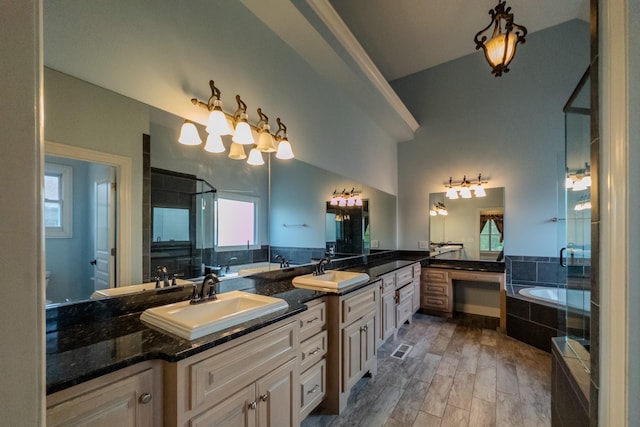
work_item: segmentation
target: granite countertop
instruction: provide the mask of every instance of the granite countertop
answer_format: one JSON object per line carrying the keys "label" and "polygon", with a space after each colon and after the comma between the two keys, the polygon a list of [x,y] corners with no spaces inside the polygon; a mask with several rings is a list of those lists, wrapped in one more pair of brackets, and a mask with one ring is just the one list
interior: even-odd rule
{"label": "granite countertop", "polygon": [[[239,278],[223,282],[223,292],[238,289],[284,299],[290,305],[286,311],[261,317],[231,328],[190,341],[146,325],[140,320],[141,306],[135,306],[138,311],[114,316],[102,314],[82,317],[76,322],[69,318],[59,321],[47,310],[46,361],[46,393],[50,394],[114,371],[147,360],[159,359],[171,362],[178,361],[295,315],[307,309],[306,302],[325,296],[325,292],[294,288],[290,278],[280,280],[253,278]],[[405,260],[395,260],[347,268],[351,271],[366,272],[370,277],[369,282],[342,290],[339,295],[348,294],[373,283],[379,276],[417,262]],[[90,302],[95,305],[101,302]]]}
{"label": "granite countertop", "polygon": [[437,268],[472,271],[500,273],[505,272],[505,262],[473,260],[443,259],[434,259],[432,258],[428,260],[427,266],[430,268]]}

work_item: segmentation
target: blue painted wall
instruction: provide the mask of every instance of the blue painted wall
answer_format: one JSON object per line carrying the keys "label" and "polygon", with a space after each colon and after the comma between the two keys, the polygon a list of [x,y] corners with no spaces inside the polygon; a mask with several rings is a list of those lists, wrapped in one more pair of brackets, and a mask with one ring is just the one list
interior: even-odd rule
{"label": "blue painted wall", "polygon": [[421,125],[413,141],[399,144],[398,157],[399,248],[417,250],[418,240],[429,240],[428,215],[429,193],[444,191],[444,183],[452,176],[459,181],[463,175],[476,175],[480,172],[490,180],[489,187],[505,187],[505,254],[557,257],[559,224],[549,221],[561,212],[558,201],[559,179],[564,163],[564,119],[562,109],[589,63],[589,27],[587,23],[575,20],[529,35],[525,44],[519,47],[509,73],[499,78],[493,77],[482,53],[478,52],[392,82],[394,88]]}

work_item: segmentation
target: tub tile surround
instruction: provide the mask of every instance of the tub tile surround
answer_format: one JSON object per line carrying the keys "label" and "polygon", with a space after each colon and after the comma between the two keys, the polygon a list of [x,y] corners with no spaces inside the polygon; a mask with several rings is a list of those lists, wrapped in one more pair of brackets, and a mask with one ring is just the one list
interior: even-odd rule
{"label": "tub tile surround", "polygon": [[[309,265],[227,280],[220,282],[220,292],[242,290],[285,299],[290,306],[287,311],[258,318],[231,329],[218,332],[196,340],[185,340],[147,326],[140,321],[140,313],[147,308],[190,299],[192,287],[167,288],[121,297],[86,301],[81,303],[53,305],[46,310],[47,325],[46,344],[46,391],[50,394],[108,373],[146,360],[157,359],[174,362],[255,331],[306,310],[306,302],[324,296],[324,292],[294,288],[290,280],[297,275],[310,273],[315,266]],[[426,252],[392,251],[340,260],[331,268],[347,268],[368,273],[373,281],[377,275],[387,273],[425,258]],[[363,283],[344,292],[351,292],[368,285]]]}

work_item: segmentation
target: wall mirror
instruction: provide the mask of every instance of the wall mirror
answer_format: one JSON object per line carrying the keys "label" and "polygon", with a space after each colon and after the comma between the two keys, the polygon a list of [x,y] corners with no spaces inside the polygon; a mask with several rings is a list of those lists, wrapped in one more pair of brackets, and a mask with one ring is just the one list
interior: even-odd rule
{"label": "wall mirror", "polygon": [[[131,150],[132,164],[130,202],[127,213],[116,215],[118,229],[124,219],[130,217],[133,224],[129,224],[131,241],[129,264],[118,262],[115,285],[119,287],[152,281],[156,265],[167,266],[168,272],[181,274],[185,278],[196,277],[213,270],[229,277],[257,273],[281,266],[273,257],[280,255],[287,259],[290,265],[302,265],[327,255],[326,224],[326,205],[334,190],[357,187],[367,202],[368,238],[378,250],[396,250],[396,197],[353,180],[299,160],[280,161],[265,155],[266,165],[255,167],[228,158],[226,154],[206,153],[201,146],[190,147],[179,144],[177,140],[183,119],[126,97],[107,93],[105,89],[45,68],[45,133],[47,138],[100,150],[115,150],[108,142],[109,134],[120,128],[106,128],[95,138],[75,138],[75,133],[92,135],[94,130],[91,122],[77,124],[78,129],[70,129],[68,121],[58,117],[62,110],[72,118],[82,107],[75,98],[91,99],[92,106],[103,111],[102,118],[133,108],[139,116],[130,113],[133,130],[125,149]],[[217,220],[214,206],[221,199],[255,201],[255,240],[246,245],[218,245],[214,236]],[[77,270],[77,265],[58,262],[49,255],[46,259],[46,269],[50,273],[47,294],[52,303],[76,302],[90,298],[95,287],[85,280],[86,286],[78,286],[79,279],[65,278],[66,272]],[[147,215],[143,215],[144,172],[143,133],[151,136],[148,156],[151,202]],[[363,244],[342,249],[341,256],[359,255],[369,248]],[[85,265],[87,279],[92,277],[92,258],[77,262]],[[175,177],[189,177],[188,184],[171,182],[166,173]],[[92,235],[78,232],[74,237],[86,243],[93,240]],[[116,239],[116,252],[121,254],[120,239]],[[53,91],[53,96],[47,97],[47,87]],[[82,214],[75,218],[79,221],[87,216]],[[110,104],[109,95],[118,99]],[[143,237],[143,229],[148,229],[148,235]],[[142,256],[135,256],[137,247]],[[47,249],[55,247],[46,242]],[[127,123],[119,122],[126,129]]]}
{"label": "wall mirror", "polygon": [[497,261],[504,244],[505,234],[502,226],[504,215],[504,188],[486,188],[486,197],[475,197],[467,199],[460,198],[453,200],[447,198],[445,193],[432,193],[429,197],[430,208],[436,215],[430,214],[429,229],[431,252],[437,252],[437,249],[448,245],[462,245],[462,251],[461,255],[462,259]]}

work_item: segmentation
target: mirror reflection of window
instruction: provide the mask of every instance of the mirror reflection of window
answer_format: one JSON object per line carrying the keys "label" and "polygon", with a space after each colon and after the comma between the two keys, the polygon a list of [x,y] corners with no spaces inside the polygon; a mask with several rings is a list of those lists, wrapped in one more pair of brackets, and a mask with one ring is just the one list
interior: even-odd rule
{"label": "mirror reflection of window", "polygon": [[499,253],[503,251],[504,246],[503,239],[503,215],[501,212],[491,211],[484,211],[480,213],[480,237],[479,242],[481,259],[491,259],[495,260]]}
{"label": "mirror reflection of window", "polygon": [[216,201],[217,207],[217,246],[224,247],[253,246],[257,245],[258,198],[245,196],[240,198],[231,198],[220,195]]}
{"label": "mirror reflection of window", "polygon": [[190,241],[189,232],[189,222],[190,210],[183,208],[171,208],[153,207],[153,234],[155,242]]}
{"label": "mirror reflection of window", "polygon": [[44,218],[46,238],[72,238],[72,168],[68,166],[51,163],[45,163],[44,186]]}

